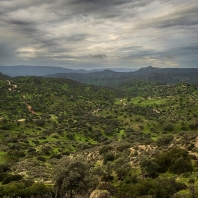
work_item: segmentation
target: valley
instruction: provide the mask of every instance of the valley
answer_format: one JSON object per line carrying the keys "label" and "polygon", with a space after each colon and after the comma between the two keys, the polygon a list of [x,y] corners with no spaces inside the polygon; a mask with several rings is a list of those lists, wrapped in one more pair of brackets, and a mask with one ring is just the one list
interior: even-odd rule
{"label": "valley", "polygon": [[[72,189],[76,194],[85,196],[96,188],[109,191],[113,197],[139,197],[143,196],[172,197],[190,197],[192,193],[197,196],[198,145],[197,141],[198,125],[198,85],[185,83],[163,84],[156,81],[131,79],[125,82],[120,83],[113,88],[82,84],[73,80],[56,78],[26,76],[0,80],[0,181],[1,196],[9,196],[12,191],[12,185],[16,186],[17,181],[21,186],[25,185],[26,191],[18,190],[18,197],[26,193],[26,197],[31,196],[31,189],[38,189],[34,192],[53,196],[57,173],[56,168],[65,159],[69,160],[76,159],[73,163],[82,159],[92,167],[87,174],[91,174],[93,179],[84,195],[81,189]],[[162,190],[161,182],[164,186]],[[161,189],[159,193],[156,189]],[[190,190],[193,186],[194,191]],[[149,190],[146,186],[150,186]]]}

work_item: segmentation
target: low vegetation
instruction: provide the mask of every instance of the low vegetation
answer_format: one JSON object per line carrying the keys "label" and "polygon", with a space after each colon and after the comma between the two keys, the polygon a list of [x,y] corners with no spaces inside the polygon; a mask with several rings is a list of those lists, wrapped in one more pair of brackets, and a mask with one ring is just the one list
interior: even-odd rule
{"label": "low vegetation", "polygon": [[196,85],[182,83],[171,85],[160,84],[155,82],[135,80],[126,82],[115,89],[97,87],[89,85],[85,85],[69,80],[38,77],[18,77],[7,80],[0,80],[0,193],[0,197],[29,197],[36,196],[61,197],[65,195],[71,198],[80,195],[87,198],[94,189],[108,190],[114,198],[132,197],[141,197],[146,196],[163,198],[174,197],[196,197],[198,192],[198,164],[197,155],[198,147],[197,143],[198,125],[198,86]]}

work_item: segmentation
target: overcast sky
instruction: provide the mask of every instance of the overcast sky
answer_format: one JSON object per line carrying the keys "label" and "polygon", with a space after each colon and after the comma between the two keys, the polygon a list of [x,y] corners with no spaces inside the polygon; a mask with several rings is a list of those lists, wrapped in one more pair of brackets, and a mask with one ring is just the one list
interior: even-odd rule
{"label": "overcast sky", "polygon": [[198,0],[85,0],[0,0],[0,65],[48,65],[90,69],[103,67],[134,68],[144,67],[150,65],[157,67],[198,67]]}

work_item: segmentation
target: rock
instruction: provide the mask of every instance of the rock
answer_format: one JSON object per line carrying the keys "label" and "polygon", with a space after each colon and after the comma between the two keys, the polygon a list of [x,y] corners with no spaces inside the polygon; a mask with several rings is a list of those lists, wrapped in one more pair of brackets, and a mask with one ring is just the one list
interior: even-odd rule
{"label": "rock", "polygon": [[89,198],[110,198],[110,193],[106,190],[94,190],[91,194]]}

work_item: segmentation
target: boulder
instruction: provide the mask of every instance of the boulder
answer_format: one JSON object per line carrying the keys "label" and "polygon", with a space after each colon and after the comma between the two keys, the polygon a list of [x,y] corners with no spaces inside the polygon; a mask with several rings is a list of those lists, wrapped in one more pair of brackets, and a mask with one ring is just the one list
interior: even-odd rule
{"label": "boulder", "polygon": [[110,193],[106,190],[94,190],[91,194],[89,198],[110,198]]}

